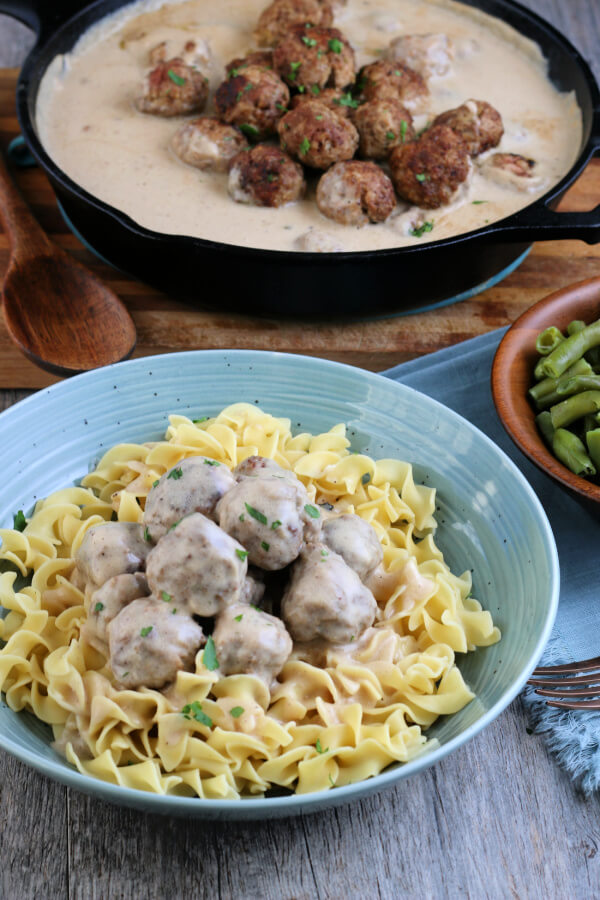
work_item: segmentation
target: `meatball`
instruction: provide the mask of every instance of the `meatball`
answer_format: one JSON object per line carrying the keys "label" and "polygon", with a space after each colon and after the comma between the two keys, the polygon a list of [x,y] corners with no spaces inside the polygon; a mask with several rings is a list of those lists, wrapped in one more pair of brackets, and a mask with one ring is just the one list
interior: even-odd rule
{"label": "meatball", "polygon": [[273,58],[275,69],[291,87],[312,92],[314,88],[322,89],[327,87],[344,88],[355,81],[356,66],[353,49],[338,29],[300,25],[291,29],[275,48]]}
{"label": "meatball", "polygon": [[374,621],[377,605],[372,593],[363,585],[355,571],[349,567],[341,556],[330,550],[321,542],[307,547],[293,569],[291,581],[282,599],[282,617],[294,640],[305,642],[320,638],[335,643],[346,643],[358,637]]}
{"label": "meatball", "polygon": [[226,605],[238,602],[247,570],[247,551],[212,521],[199,513],[193,513],[185,518],[162,538],[148,555],[147,566],[148,583],[154,595],[172,604],[180,611],[205,617],[215,615]]}
{"label": "meatball", "polygon": [[329,518],[324,522],[322,532],[322,540],[329,548],[342,557],[348,566],[356,572],[362,582],[366,581],[375,568],[383,562],[383,550],[374,528],[358,515],[350,514],[345,514]]}
{"label": "meatball", "polygon": [[248,53],[245,57],[238,57],[229,62],[225,67],[226,73],[228,77],[235,77],[240,71],[252,66],[258,66],[267,69],[273,70],[273,54],[271,50],[259,50]]}
{"label": "meatball", "polygon": [[354,100],[350,92],[345,92],[337,88],[326,88],[322,90],[314,84],[311,91],[297,94],[292,98],[290,106],[293,109],[299,106],[316,101],[320,102],[339,114],[346,117],[350,115],[352,110],[358,107],[358,101]]}
{"label": "meatball", "polygon": [[353,121],[359,133],[360,139],[359,149],[360,155],[367,158],[380,159],[386,159],[395,147],[415,138],[415,133],[411,114],[396,98],[384,96],[368,101],[360,106],[353,114]]}
{"label": "meatball", "polygon": [[276,73],[257,65],[251,65],[232,77],[227,78],[218,88],[215,95],[215,105],[219,117],[228,124],[238,126],[247,137],[257,140],[263,139],[275,133],[277,123],[286,109],[289,102],[289,90]]}
{"label": "meatball", "polygon": [[133,689],[138,687],[159,688],[174,680],[179,670],[192,670],[196,653],[205,642],[202,628],[189,616],[175,613],[171,606],[153,597],[135,600],[129,604],[110,622],[108,629],[110,656],[110,666],[117,681],[125,688]]}
{"label": "meatball", "polygon": [[306,23],[321,26],[330,26],[333,21],[333,13],[328,0],[274,0],[261,14],[254,33],[258,44],[262,46],[269,46],[286,37],[292,27]]}
{"label": "meatball", "polygon": [[297,200],[304,194],[305,184],[302,167],[295,162],[279,148],[267,145],[259,145],[250,150],[239,153],[232,162],[230,167],[228,191],[230,195],[236,202],[268,207],[279,207]]}
{"label": "meatball", "polygon": [[479,166],[481,174],[500,185],[514,190],[525,191],[533,191],[539,189],[543,184],[543,179],[536,175],[534,171],[536,164],[535,160],[513,153],[494,153]]}
{"label": "meatball", "polygon": [[87,530],[76,555],[77,565],[80,572],[87,581],[100,586],[114,576],[127,573],[131,574],[143,569],[151,546],[144,539],[143,527],[136,523],[121,523],[115,522],[93,526]]}
{"label": "meatball", "polygon": [[449,203],[456,189],[467,179],[470,169],[468,150],[461,138],[448,126],[440,125],[427,131],[419,140],[396,147],[392,153],[389,160],[391,175],[396,190],[401,197],[418,206],[433,209]]}
{"label": "meatball", "polygon": [[235,605],[226,609],[218,618],[213,634],[213,638],[220,671],[223,675],[250,674],[263,679],[269,685],[280,672],[291,653],[293,645],[290,636],[281,620],[269,614],[245,605]]}
{"label": "meatball", "polygon": [[204,456],[196,456],[182,460],[161,477],[147,496],[144,514],[145,534],[147,538],[155,542],[164,536],[172,526],[191,513],[198,512],[209,518],[213,518],[216,505],[223,495],[234,486],[235,480],[228,467]]}
{"label": "meatball", "polygon": [[329,218],[343,225],[363,226],[369,222],[375,223],[385,221],[397,205],[391,180],[376,163],[360,161],[338,162],[322,176],[317,186],[316,200],[320,211]]}
{"label": "meatball", "polygon": [[252,575],[249,573],[242,584],[239,603],[244,604],[257,606],[261,601],[265,592],[265,586],[264,582],[255,576],[260,570],[254,569]]}
{"label": "meatball", "polygon": [[238,481],[248,477],[258,478],[265,477],[277,477],[289,480],[294,484],[298,484],[298,479],[294,472],[288,469],[284,469],[273,460],[269,458],[253,455],[244,460],[233,470],[233,474]]}
{"label": "meatball", "polygon": [[177,156],[185,163],[200,169],[216,172],[226,172],[233,157],[247,146],[247,139],[235,127],[224,124],[215,117],[203,117],[182,125],[172,138],[172,147]]}
{"label": "meatball", "polygon": [[256,566],[271,571],[282,569],[298,557],[304,542],[315,538],[320,530],[321,522],[319,510],[310,504],[304,486],[298,481],[294,484],[287,480],[271,476],[259,478],[244,478],[222,498],[217,508],[221,528],[242,544],[249,552],[249,561]]}
{"label": "meatball", "polygon": [[402,63],[385,60],[380,60],[366,66],[361,70],[358,81],[358,86],[365,101],[383,97],[391,97],[397,99],[404,105],[410,108],[417,106],[428,94],[428,89],[422,75]]}
{"label": "meatball", "polygon": [[446,34],[429,33],[416,35],[403,35],[392,41],[386,53],[386,58],[392,61],[400,62],[418,73],[425,78],[449,74],[454,53],[452,43]]}
{"label": "meatball", "polygon": [[447,111],[439,115],[433,120],[432,127],[439,125],[445,125],[451,128],[464,141],[471,156],[476,156],[493,147],[497,146],[504,132],[502,118],[495,108],[485,101],[469,100],[458,108]]}
{"label": "meatball", "polygon": [[317,169],[326,169],[334,163],[343,160],[348,160],[353,157],[358,147],[359,137],[357,130],[350,121],[319,102],[316,102],[300,106],[286,114],[279,122],[278,127],[282,148],[298,158],[302,163]]}
{"label": "meatball", "polygon": [[142,94],[134,101],[139,112],[166,117],[170,117],[200,112],[204,109],[208,98],[209,84],[207,77],[196,66],[184,62],[182,58],[176,57],[172,59],[160,62],[146,76]]}
{"label": "meatball", "polygon": [[120,612],[127,605],[134,600],[148,596],[149,592],[146,577],[141,573],[116,575],[112,577],[91,595],[87,619],[82,628],[82,633],[93,647],[101,652],[106,652],[108,641],[108,625]]}

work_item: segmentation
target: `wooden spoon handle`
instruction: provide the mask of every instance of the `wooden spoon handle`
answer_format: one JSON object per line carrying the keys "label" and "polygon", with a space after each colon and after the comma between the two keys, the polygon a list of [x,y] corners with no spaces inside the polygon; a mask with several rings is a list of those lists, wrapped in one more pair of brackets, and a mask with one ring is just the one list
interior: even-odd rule
{"label": "wooden spoon handle", "polygon": [[22,262],[29,258],[47,254],[52,252],[52,245],[32,214],[14,183],[0,153],[0,219],[10,240],[13,258]]}

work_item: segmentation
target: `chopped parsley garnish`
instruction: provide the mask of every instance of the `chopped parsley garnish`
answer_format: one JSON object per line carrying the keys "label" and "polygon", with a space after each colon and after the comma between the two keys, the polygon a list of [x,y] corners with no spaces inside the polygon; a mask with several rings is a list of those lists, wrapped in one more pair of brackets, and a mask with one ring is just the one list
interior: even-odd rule
{"label": "chopped parsley garnish", "polygon": [[323,119],[323,115],[322,114],[315,116],[316,120],[318,120],[319,121]]}
{"label": "chopped parsley garnish", "polygon": [[171,69],[169,69],[167,74],[170,79],[178,86],[182,86],[186,84],[186,79],[178,75]]}
{"label": "chopped parsley garnish", "polygon": [[95,605],[94,610],[95,613],[99,613],[105,608],[103,603],[99,602],[98,601]]}
{"label": "chopped parsley garnish", "polygon": [[271,530],[275,530],[276,529],[282,525],[282,522],[279,520],[274,520],[271,525]]}
{"label": "chopped parsley garnish", "polygon": [[212,636],[209,636],[203,654],[203,662],[205,666],[209,671],[213,671],[219,667],[219,666],[214,643]]}
{"label": "chopped parsley garnish", "polygon": [[408,125],[407,121],[403,119],[404,120],[401,120],[400,130],[400,134],[402,142],[406,142],[405,141]]}
{"label": "chopped parsley garnish", "polygon": [[229,73],[229,77],[232,78],[236,77],[238,74],[240,70],[239,68],[232,68]]}
{"label": "chopped parsley garnish", "polygon": [[353,642],[355,640],[355,636],[353,634],[350,639],[350,642]]}
{"label": "chopped parsley garnish", "polygon": [[402,77],[402,73],[403,74],[400,70],[395,70],[394,73],[395,76]]}
{"label": "chopped parsley garnish", "polygon": [[326,549],[322,549],[321,552],[321,556],[324,558],[328,557],[329,553]]}
{"label": "chopped parsley garnish", "polygon": [[242,514],[240,514],[239,519],[240,522],[244,522],[245,520],[245,516],[242,512]]}
{"label": "chopped parsley garnish", "polygon": [[266,552],[268,552],[270,548],[270,544],[264,541],[262,541],[261,544],[262,549]]}
{"label": "chopped parsley garnish", "polygon": [[422,183],[428,180],[428,175],[424,173],[417,173],[415,176],[417,181],[421,183]]}
{"label": "chopped parsley garnish", "polygon": [[273,183],[276,180],[277,176],[271,173],[270,172],[267,176],[267,180],[269,183]]}
{"label": "chopped parsley garnish", "polygon": [[310,47],[314,47],[317,43],[316,39],[305,36],[302,36],[302,41],[306,46]]}
{"label": "chopped parsley garnish", "polygon": [[394,132],[392,131],[388,131],[385,136],[387,141],[389,141],[394,140],[396,136]]}
{"label": "chopped parsley garnish", "polygon": [[315,519],[320,518],[320,513],[318,509],[314,506],[310,504],[304,505],[304,509],[309,516]]}
{"label": "chopped parsley garnish", "polygon": [[299,93],[304,93],[306,89],[304,85],[299,85],[298,88]]}
{"label": "chopped parsley garnish", "polygon": [[174,607],[171,614],[174,615],[177,613],[177,608]]}
{"label": "chopped parsley garnish", "polygon": [[474,205],[480,205],[485,203],[489,201],[486,200],[476,200],[472,201],[473,206]]}
{"label": "chopped parsley garnish", "polygon": [[18,510],[18,511],[13,517],[13,529],[22,532],[25,528],[27,524],[26,518],[22,510]]}
{"label": "chopped parsley garnish", "polygon": [[180,467],[176,467],[168,473],[167,478],[171,479],[178,480],[183,476],[183,472]]}
{"label": "chopped parsley garnish", "polygon": [[356,109],[359,105],[358,101],[353,98],[350,92],[347,92],[339,98],[335,98],[333,102],[337,105],[344,106]]}
{"label": "chopped parsley garnish", "polygon": [[172,524],[168,530],[169,532],[175,530],[182,520],[181,519]]}
{"label": "chopped parsley garnish", "polygon": [[337,786],[333,779],[330,773],[328,777],[331,785],[333,787]]}
{"label": "chopped parsley garnish", "polygon": [[288,76],[289,80],[295,81],[297,77],[298,71],[301,65],[301,61],[296,62],[290,62],[290,73]]}
{"label": "chopped parsley garnish", "polygon": [[259,133],[258,129],[254,126],[248,123],[244,123],[239,126],[241,131],[249,137],[258,137]]}
{"label": "chopped parsley garnish", "polygon": [[220,462],[216,460],[212,459],[205,459],[203,464],[210,466],[220,466]]}
{"label": "chopped parsley garnish", "polygon": [[211,728],[213,724],[212,719],[202,710],[202,706],[199,701],[195,701],[191,704],[186,704],[182,709],[181,713],[183,717],[189,720],[193,718],[193,719],[209,728]]}
{"label": "chopped parsley garnish", "polygon": [[328,41],[328,46],[331,51],[339,55],[342,51],[343,46],[341,41],[337,38],[333,38]]}
{"label": "chopped parsley garnish", "polygon": [[169,603],[171,603],[173,598],[170,594],[163,590],[161,590],[161,598],[164,602]]}
{"label": "chopped parsley garnish", "polygon": [[147,542],[151,542],[152,538],[151,537],[148,527],[144,527],[144,540]]}
{"label": "chopped parsley garnish", "polygon": [[150,634],[153,629],[152,625],[144,627],[143,627],[140,632],[141,636],[145,638],[146,637]]}
{"label": "chopped parsley garnish", "polygon": [[283,104],[277,101],[275,105],[278,110],[283,112],[287,112],[287,107]]}
{"label": "chopped parsley garnish", "polygon": [[243,561],[247,559],[248,555],[248,551],[244,550],[239,550],[241,549],[237,548],[236,547],[235,552],[239,559]]}
{"label": "chopped parsley garnish", "polygon": [[309,140],[305,137],[302,141],[299,147],[299,154],[303,156],[310,150],[311,144]]}
{"label": "chopped parsley garnish", "polygon": [[244,87],[244,92],[247,92],[253,88],[255,86],[250,82],[248,82]]}
{"label": "chopped parsley garnish", "polygon": [[363,485],[368,484],[371,479],[371,474],[367,472],[368,473],[363,474],[361,481]]}
{"label": "chopped parsley garnish", "polygon": [[319,738],[318,737],[316,742],[315,747],[318,753],[321,754],[325,753],[329,751],[329,747],[323,749]]}
{"label": "chopped parsley garnish", "polygon": [[255,519],[262,524],[267,525],[268,523],[267,517],[261,512],[256,509],[247,503],[245,503],[245,507],[248,513],[251,517]]}
{"label": "chopped parsley garnish", "polygon": [[421,238],[424,233],[431,232],[433,229],[433,222],[427,221],[420,226],[416,228],[411,229],[410,234],[413,236]]}
{"label": "chopped parsley garnish", "polygon": [[234,617],[234,619],[236,622],[240,622],[243,618],[243,614],[239,614],[238,616]]}
{"label": "chopped parsley garnish", "polygon": [[233,707],[230,711],[231,716],[236,719],[240,717],[244,712],[244,708],[240,706],[235,706],[237,707]]}
{"label": "chopped parsley garnish", "polygon": [[160,479],[158,479],[154,481],[152,487],[155,488],[159,483]]}
{"label": "chopped parsley garnish", "polygon": [[316,96],[320,94],[320,86],[315,84],[311,86],[311,92]]}

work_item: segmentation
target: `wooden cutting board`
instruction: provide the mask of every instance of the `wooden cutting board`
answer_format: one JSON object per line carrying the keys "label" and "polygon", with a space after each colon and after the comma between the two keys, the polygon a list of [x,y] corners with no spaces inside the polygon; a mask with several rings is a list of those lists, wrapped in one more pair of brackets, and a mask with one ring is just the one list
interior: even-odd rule
{"label": "wooden cutting board", "polygon": [[[571,283],[600,274],[600,245],[592,247],[578,241],[553,241],[537,244],[522,265],[501,283],[474,298],[430,312],[366,322],[338,323],[296,323],[271,319],[267,320],[196,310],[97,261],[68,230],[58,210],[51,187],[41,169],[12,169],[14,177],[42,226],[57,243],[95,271],[121,297],[132,313],[138,332],[137,356],[192,349],[229,348],[272,350],[320,356],[378,371],[511,323],[525,309],[548,293]],[[39,388],[60,380],[35,367],[13,345],[0,318],[0,388]],[[0,150],[5,151],[9,141],[19,133],[14,104],[17,69],[0,69]],[[588,210],[600,202],[600,160],[594,161],[562,201],[562,210]],[[9,242],[0,231],[0,278],[7,267]]]}

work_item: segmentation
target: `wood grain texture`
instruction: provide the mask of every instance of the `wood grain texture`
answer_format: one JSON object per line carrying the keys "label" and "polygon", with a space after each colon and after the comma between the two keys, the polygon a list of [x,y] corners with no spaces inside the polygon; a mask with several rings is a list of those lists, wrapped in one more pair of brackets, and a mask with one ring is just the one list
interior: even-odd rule
{"label": "wood grain texture", "polygon": [[[0,752],[0,900],[67,898],[108,900],[194,898],[217,900],[393,900],[398,898],[492,900],[586,900],[600,896],[600,798],[585,800],[548,756],[540,739],[528,734],[523,709],[518,699],[499,719],[458,753],[394,789],[347,807],[297,819],[227,826],[146,816],[100,803],[49,781]],[[301,352],[310,351],[377,369],[513,321],[521,309],[555,288],[599,273],[598,252],[578,242],[540,244],[516,274],[488,294],[484,310],[478,300],[422,316],[384,322],[313,329],[246,322],[199,313],[93,263],[93,267],[118,291],[135,317],[143,347],[152,353],[177,347],[192,327],[195,346],[269,346]],[[599,0],[527,0],[526,4],[547,17],[571,38],[600,72],[597,50],[600,14]],[[35,172],[22,172],[18,179],[43,225],[64,248],[86,262],[90,259],[63,225],[48,186]],[[39,386],[46,378],[15,352],[0,328],[0,387]],[[15,72],[0,78],[0,147],[16,130],[11,106]],[[16,64],[15,32],[0,16],[0,65]],[[26,396],[25,391],[0,390],[0,409]],[[576,200],[589,208],[592,203],[580,186]],[[6,260],[6,244],[0,234],[0,272]]]}

